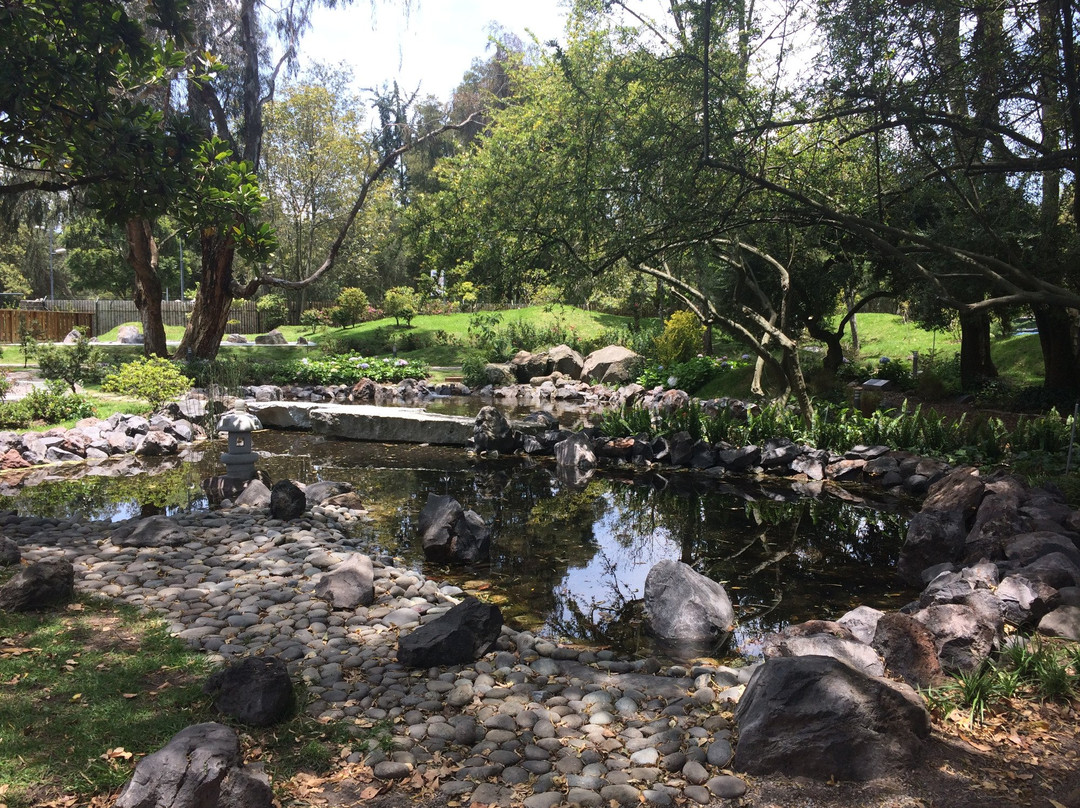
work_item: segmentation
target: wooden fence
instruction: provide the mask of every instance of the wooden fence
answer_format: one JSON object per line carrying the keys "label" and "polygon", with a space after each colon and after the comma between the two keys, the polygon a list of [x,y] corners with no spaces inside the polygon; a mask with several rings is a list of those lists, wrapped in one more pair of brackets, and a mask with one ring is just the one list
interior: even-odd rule
{"label": "wooden fence", "polygon": [[[48,314],[78,315],[80,327],[90,328],[90,336],[99,336],[125,323],[139,321],[140,317],[133,301],[125,300],[39,300],[23,302],[20,310],[0,310],[6,313],[14,312],[16,336],[18,332],[18,317],[22,315],[37,317]],[[254,301],[244,300],[235,302],[230,309],[229,320],[236,322],[228,327],[227,333],[257,334],[265,332]],[[193,305],[191,301],[162,301],[162,317],[165,326],[185,326]],[[0,341],[6,342],[19,341],[8,337],[8,330],[0,331]],[[49,339],[62,339],[73,325],[54,338],[50,333]]]}
{"label": "wooden fence", "polygon": [[93,324],[93,315],[89,313],[65,311],[40,311],[9,309],[0,309],[0,343],[17,343],[21,341],[23,329],[39,341],[60,342],[75,327],[92,334]]}

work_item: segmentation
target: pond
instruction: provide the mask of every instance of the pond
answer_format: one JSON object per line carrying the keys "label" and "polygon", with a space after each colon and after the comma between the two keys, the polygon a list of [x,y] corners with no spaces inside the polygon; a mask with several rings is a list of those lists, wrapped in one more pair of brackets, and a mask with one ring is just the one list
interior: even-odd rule
{"label": "pond", "polygon": [[[479,460],[459,449],[331,441],[300,433],[261,432],[255,446],[265,455],[258,465],[274,479],[339,480],[352,483],[369,508],[369,519],[350,529],[358,548],[375,555],[399,557],[400,562],[433,578],[454,583],[498,603],[509,621],[558,641],[610,647],[632,655],[656,653],[642,627],[639,604],[648,570],[661,559],[679,559],[724,584],[735,606],[739,628],[721,657],[756,656],[763,635],[803,619],[836,617],[858,604],[897,608],[913,594],[895,589],[894,567],[911,508],[903,501],[802,496],[789,486],[738,485],[684,472],[598,473],[582,483],[560,479],[553,464],[522,458]],[[78,469],[38,469],[30,487],[0,485],[7,507],[38,516],[113,520],[207,506],[199,487],[200,479],[221,472],[219,443],[207,444],[200,462],[123,461],[119,466],[107,463],[74,480],[57,479]],[[491,563],[459,570],[424,561],[416,527],[428,492],[451,495],[492,524]],[[105,471],[137,465],[142,473],[121,475]]]}

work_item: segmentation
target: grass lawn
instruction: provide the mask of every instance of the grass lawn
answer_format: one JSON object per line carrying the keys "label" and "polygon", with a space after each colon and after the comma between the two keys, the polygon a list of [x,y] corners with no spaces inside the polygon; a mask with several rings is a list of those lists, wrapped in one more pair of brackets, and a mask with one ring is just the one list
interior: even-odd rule
{"label": "grass lawn", "polygon": [[[0,613],[0,732],[0,799],[9,808],[28,808],[41,805],[86,805],[90,797],[107,795],[129,779],[138,759],[161,748],[179,729],[204,721],[231,722],[214,711],[201,686],[212,669],[205,656],[188,650],[182,641],[170,636],[162,619],[140,616],[135,609],[105,600],[86,597],[62,610],[35,614]],[[344,722],[322,725],[302,712],[289,721],[269,729],[236,727],[246,738],[248,753],[265,762],[277,788],[299,771],[322,773],[330,769],[357,730]]]}

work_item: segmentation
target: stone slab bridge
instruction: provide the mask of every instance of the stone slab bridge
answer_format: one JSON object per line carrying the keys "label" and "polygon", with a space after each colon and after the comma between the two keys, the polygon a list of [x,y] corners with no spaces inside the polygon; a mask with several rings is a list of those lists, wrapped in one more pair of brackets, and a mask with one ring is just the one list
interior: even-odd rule
{"label": "stone slab bridge", "polygon": [[369,405],[343,405],[313,402],[255,402],[247,401],[248,411],[257,416],[265,428],[309,430],[313,433],[341,439],[393,443],[425,443],[435,445],[465,446],[472,437],[475,421],[474,417],[454,416],[428,412],[422,408],[392,407]]}

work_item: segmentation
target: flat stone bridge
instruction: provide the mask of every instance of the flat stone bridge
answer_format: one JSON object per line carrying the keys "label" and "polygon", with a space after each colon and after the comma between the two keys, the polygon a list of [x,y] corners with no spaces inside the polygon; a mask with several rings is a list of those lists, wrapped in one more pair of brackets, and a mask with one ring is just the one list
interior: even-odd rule
{"label": "flat stone bridge", "polygon": [[474,418],[431,413],[421,408],[331,404],[327,403],[281,401],[249,402],[246,408],[268,428],[309,430],[316,434],[342,439],[377,442],[464,446],[473,435]]}

